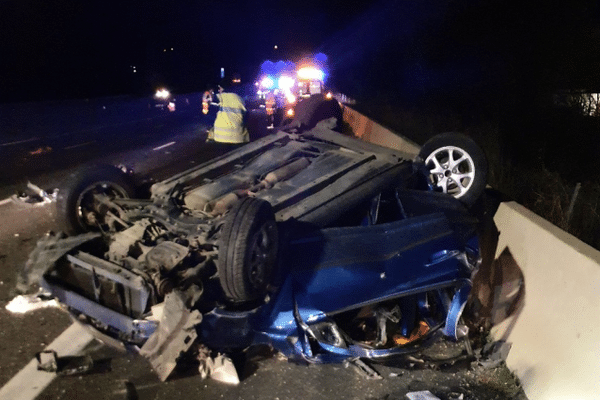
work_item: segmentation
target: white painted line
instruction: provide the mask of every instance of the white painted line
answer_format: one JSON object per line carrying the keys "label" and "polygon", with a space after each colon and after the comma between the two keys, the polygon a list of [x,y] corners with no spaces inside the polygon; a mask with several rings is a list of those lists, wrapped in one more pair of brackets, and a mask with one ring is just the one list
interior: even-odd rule
{"label": "white painted line", "polygon": [[3,205],[7,204],[12,202],[11,198],[5,198],[7,199],[0,200],[0,206]]}
{"label": "white painted line", "polygon": [[11,142],[5,143],[0,144],[0,146],[6,146],[13,145],[30,142],[35,141],[40,139],[36,137],[35,137],[33,138],[32,138],[24,140]]}
{"label": "white painted line", "polygon": [[94,140],[92,141],[91,141],[74,145],[63,148],[65,149],[71,149],[88,145],[97,142]]}
{"label": "white painted line", "polygon": [[[37,370],[38,361],[34,358],[18,373],[7,383],[0,390],[0,400],[34,400],[52,381],[57,375],[53,373]],[[56,351],[58,357],[71,356],[76,356],[90,343],[94,340],[93,336],[83,327],[78,324],[73,324],[68,328],[45,349]]]}
{"label": "white painted line", "polygon": [[176,143],[175,141],[168,143],[161,146],[157,147],[153,149],[155,151],[160,150],[164,148],[168,147]]}

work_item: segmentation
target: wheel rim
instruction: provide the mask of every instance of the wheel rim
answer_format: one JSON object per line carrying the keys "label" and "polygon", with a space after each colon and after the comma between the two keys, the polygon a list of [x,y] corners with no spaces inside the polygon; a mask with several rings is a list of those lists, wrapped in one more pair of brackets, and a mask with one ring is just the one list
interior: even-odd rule
{"label": "wheel rim", "polygon": [[108,200],[112,200],[116,198],[129,198],[127,191],[121,186],[113,182],[101,181],[92,184],[85,188],[77,198],[76,207],[76,214],[78,222],[84,227],[95,228],[106,223],[105,218],[106,214],[110,208],[97,200],[97,196],[103,196]]}
{"label": "wheel rim", "polygon": [[473,184],[476,171],[474,162],[471,156],[464,150],[458,147],[452,146],[446,146],[437,149],[426,158],[425,163],[430,172],[430,178],[435,187],[439,188],[445,193],[450,194],[456,198],[464,196],[469,190]]}
{"label": "wheel rim", "polygon": [[254,289],[260,289],[265,286],[268,282],[274,261],[276,257],[277,247],[277,239],[276,226],[274,221],[268,221],[262,225],[258,231],[253,235],[250,253],[250,264],[247,271],[248,275],[248,280]]}

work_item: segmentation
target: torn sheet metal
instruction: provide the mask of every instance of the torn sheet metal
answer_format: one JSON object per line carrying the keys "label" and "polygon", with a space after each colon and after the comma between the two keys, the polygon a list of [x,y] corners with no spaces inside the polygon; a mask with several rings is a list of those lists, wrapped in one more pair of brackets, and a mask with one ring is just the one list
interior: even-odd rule
{"label": "torn sheet metal", "polygon": [[359,358],[356,358],[348,360],[343,364],[346,368],[350,365],[354,367],[357,372],[362,376],[370,380],[379,380],[383,378],[378,372]]}
{"label": "torn sheet metal", "polygon": [[27,292],[30,286],[39,282],[43,274],[60,258],[68,252],[78,246],[93,239],[100,237],[101,233],[88,233],[71,237],[67,237],[61,233],[55,234],[50,232],[37,241],[36,247],[30,254],[26,264],[17,277],[16,291],[23,293]]}
{"label": "torn sheet metal", "polygon": [[504,341],[498,341],[486,344],[481,350],[482,356],[477,362],[480,366],[489,369],[495,368],[505,362],[512,346],[512,344]]}
{"label": "torn sheet metal", "polygon": [[471,310],[480,325],[487,329],[500,323],[510,317],[517,314],[524,304],[525,296],[525,285],[524,276],[522,271],[507,246],[497,258],[484,264],[473,283],[473,295],[470,301]]}
{"label": "torn sheet metal", "polygon": [[174,290],[165,297],[164,307],[158,328],[141,348],[140,353],[149,360],[153,368],[158,375],[161,381],[165,381],[176,367],[177,359],[191,347],[197,337],[196,326],[202,322],[202,314],[196,310],[192,311],[185,305],[185,296],[181,291]]}

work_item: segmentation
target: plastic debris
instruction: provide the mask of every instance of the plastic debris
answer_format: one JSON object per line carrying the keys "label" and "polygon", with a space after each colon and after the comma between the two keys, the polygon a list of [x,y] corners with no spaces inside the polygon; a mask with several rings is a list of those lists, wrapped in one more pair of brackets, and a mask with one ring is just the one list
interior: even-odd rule
{"label": "plastic debris", "polygon": [[59,307],[59,303],[53,298],[51,298],[46,295],[42,293],[26,295],[19,295],[14,298],[5,306],[6,310],[12,313],[16,313],[23,314],[35,310],[43,308],[52,307]]}
{"label": "plastic debris", "polygon": [[199,324],[202,320],[202,316],[198,310],[190,311],[185,302],[186,298],[185,293],[175,290],[165,296],[164,307],[162,310],[161,317],[158,329],[153,333],[140,350],[140,354],[147,358],[161,381],[165,381],[176,367],[177,359],[191,347],[197,337],[195,326]]}
{"label": "plastic debris", "polygon": [[406,394],[406,398],[410,400],[441,400],[430,392],[430,391],[426,390],[426,391],[411,392]]}
{"label": "plastic debris", "polygon": [[231,359],[219,353],[216,357],[203,357],[200,361],[199,371],[202,378],[204,379],[208,377],[212,379],[223,383],[236,385],[240,383],[239,377],[236,369]]}
{"label": "plastic debris", "polygon": [[52,350],[44,350],[44,351],[36,353],[36,358],[38,362],[37,369],[48,372],[57,372],[58,368],[58,359],[56,351]]}
{"label": "plastic debris", "polygon": [[94,367],[94,362],[90,355],[77,356],[58,357],[56,351],[52,350],[45,350],[35,354],[38,364],[37,369],[48,372],[55,373],[65,376],[83,374],[91,371]]}

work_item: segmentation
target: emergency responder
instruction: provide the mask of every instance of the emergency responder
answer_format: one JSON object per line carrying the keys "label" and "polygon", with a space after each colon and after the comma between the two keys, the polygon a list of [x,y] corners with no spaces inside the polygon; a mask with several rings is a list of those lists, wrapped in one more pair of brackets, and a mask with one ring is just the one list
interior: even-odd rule
{"label": "emergency responder", "polygon": [[274,120],[275,116],[274,113],[276,105],[276,101],[275,97],[273,93],[269,92],[266,96],[265,101],[265,105],[268,123],[268,129],[273,129],[274,125]]}
{"label": "emergency responder", "polygon": [[213,104],[218,104],[219,108],[212,130],[209,132],[208,141],[214,140],[216,142],[231,145],[237,145],[249,142],[249,134],[245,124],[246,110],[243,99],[237,94],[229,92],[225,92],[223,85],[217,85],[218,92],[216,96],[218,103],[210,103]]}

